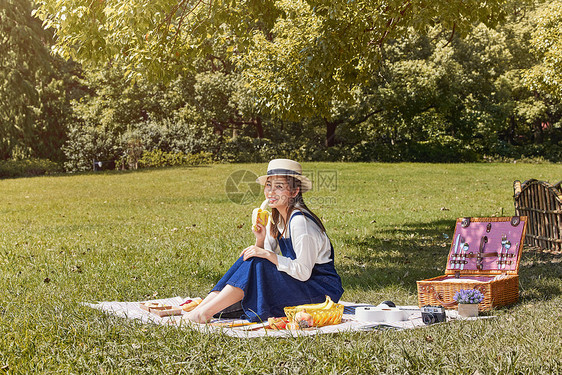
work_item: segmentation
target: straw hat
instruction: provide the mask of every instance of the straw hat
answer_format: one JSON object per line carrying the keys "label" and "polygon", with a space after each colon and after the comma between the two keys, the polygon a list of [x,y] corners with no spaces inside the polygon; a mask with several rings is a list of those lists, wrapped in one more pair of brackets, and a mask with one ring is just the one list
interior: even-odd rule
{"label": "straw hat", "polygon": [[256,181],[262,185],[265,185],[267,178],[273,176],[290,176],[295,178],[301,181],[301,192],[309,191],[312,187],[312,183],[306,176],[302,175],[302,168],[301,164],[295,161],[288,159],[274,159],[269,162],[267,171],[267,175],[262,176],[258,177]]}

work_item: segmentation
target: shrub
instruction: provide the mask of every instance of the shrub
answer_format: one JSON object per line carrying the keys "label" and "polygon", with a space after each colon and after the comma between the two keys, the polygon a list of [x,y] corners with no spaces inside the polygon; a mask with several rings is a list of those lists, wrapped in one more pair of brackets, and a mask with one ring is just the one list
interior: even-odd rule
{"label": "shrub", "polygon": [[468,162],[476,162],[480,157],[472,150],[464,145],[463,141],[449,136],[439,136],[429,141],[419,142],[413,142],[405,147],[406,151],[404,155],[404,161],[423,162],[449,163]]}
{"label": "shrub", "polygon": [[61,165],[52,161],[45,159],[27,159],[25,160],[8,160],[0,161],[0,178],[4,178],[27,177],[59,173],[64,171]]}
{"label": "shrub", "polygon": [[514,145],[503,143],[496,145],[498,146],[487,151],[484,159],[490,161],[497,161],[510,162],[516,160],[530,162],[552,162],[556,163],[562,161],[562,145],[546,143],[540,144]]}
{"label": "shrub", "polygon": [[135,133],[140,139],[145,150],[154,151],[159,149],[166,153],[174,153],[195,154],[202,152],[210,152],[219,148],[220,136],[213,133],[212,128],[205,125],[201,125],[189,120],[175,119],[163,119],[159,121],[148,121],[143,123],[139,123],[134,126]]}
{"label": "shrub", "polygon": [[171,152],[164,152],[158,149],[153,151],[144,151],[141,157],[138,161],[139,168],[153,168],[175,166],[184,166],[208,164],[213,162],[212,154],[204,152],[193,154],[186,154],[182,152],[173,153]]}
{"label": "shrub", "polygon": [[101,169],[113,169],[115,165],[115,161],[124,153],[120,138],[103,127],[79,122],[70,127],[68,139],[63,149],[67,159],[65,163],[65,169],[71,172],[92,170],[94,161],[103,163],[104,167]]}

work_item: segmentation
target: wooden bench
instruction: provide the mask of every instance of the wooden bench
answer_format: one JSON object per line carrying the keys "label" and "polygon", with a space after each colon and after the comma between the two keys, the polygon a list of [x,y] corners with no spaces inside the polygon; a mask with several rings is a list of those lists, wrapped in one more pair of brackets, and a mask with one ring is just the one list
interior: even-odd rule
{"label": "wooden bench", "polygon": [[522,183],[518,180],[514,182],[514,194],[515,216],[528,216],[527,232],[525,238],[525,244],[529,246],[535,246],[545,250],[562,251],[562,196],[561,181],[554,185],[544,181],[539,181],[535,179],[531,179]]}

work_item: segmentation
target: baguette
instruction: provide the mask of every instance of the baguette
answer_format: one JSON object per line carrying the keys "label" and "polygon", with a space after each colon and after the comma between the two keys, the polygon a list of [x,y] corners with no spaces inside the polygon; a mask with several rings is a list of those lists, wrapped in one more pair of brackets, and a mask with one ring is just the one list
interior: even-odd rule
{"label": "baguette", "polygon": [[196,298],[192,300],[192,301],[185,304],[181,305],[182,310],[186,312],[189,312],[196,308],[202,301],[202,299],[200,298]]}

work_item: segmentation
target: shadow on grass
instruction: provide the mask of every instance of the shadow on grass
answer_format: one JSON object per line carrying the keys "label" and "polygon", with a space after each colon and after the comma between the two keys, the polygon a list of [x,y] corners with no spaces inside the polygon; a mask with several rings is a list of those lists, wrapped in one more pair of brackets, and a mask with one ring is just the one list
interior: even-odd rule
{"label": "shadow on grass", "polygon": [[543,300],[549,300],[558,296],[562,295],[562,253],[546,252],[536,248],[524,249],[521,259],[519,272],[520,278],[520,288],[521,292],[520,297],[520,301]]}
{"label": "shadow on grass", "polygon": [[338,271],[343,278],[344,287],[359,288],[367,290],[374,290],[399,286],[412,293],[417,291],[416,281],[438,276],[444,274],[447,256],[450,246],[450,239],[455,220],[441,220],[427,223],[408,223],[399,227],[377,230],[375,234],[363,237],[347,237],[342,240],[351,251],[344,255],[338,265]]}
{"label": "shadow on grass", "polygon": [[[388,287],[399,287],[413,294],[417,294],[417,281],[439,276],[445,273],[447,257],[453,238],[455,220],[438,220],[424,223],[408,223],[398,227],[379,230],[373,235],[361,237],[344,237],[343,242],[349,251],[339,259],[337,268],[343,280],[344,288],[368,290],[379,290]],[[519,272],[520,282],[521,300],[547,300],[562,295],[562,254],[524,250]]]}

